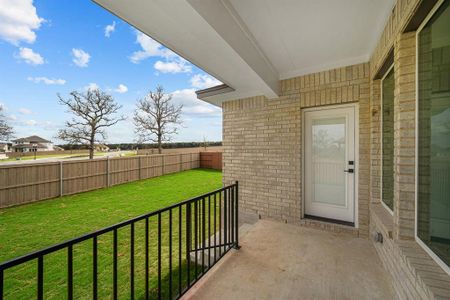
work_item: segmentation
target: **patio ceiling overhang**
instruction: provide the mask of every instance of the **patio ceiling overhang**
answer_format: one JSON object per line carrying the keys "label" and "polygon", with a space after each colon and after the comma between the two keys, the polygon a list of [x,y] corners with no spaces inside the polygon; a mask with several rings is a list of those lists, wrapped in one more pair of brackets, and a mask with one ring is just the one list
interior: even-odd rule
{"label": "patio ceiling overhang", "polygon": [[368,61],[394,4],[395,0],[342,0],[338,1],[324,0],[178,0],[92,0],[103,7],[223,82],[223,85],[197,93],[200,99],[219,106],[224,101],[258,95],[264,95],[269,98],[276,98],[279,94],[279,80],[325,70]]}

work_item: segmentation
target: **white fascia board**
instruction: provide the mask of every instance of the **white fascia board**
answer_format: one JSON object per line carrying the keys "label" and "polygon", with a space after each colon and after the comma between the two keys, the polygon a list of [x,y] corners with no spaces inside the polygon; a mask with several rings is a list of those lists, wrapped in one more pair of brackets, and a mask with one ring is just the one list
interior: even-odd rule
{"label": "white fascia board", "polygon": [[214,95],[209,97],[197,97],[201,100],[221,108],[224,102],[229,101],[241,99],[258,96],[262,96],[261,92],[255,91],[247,91],[243,92],[233,91],[234,92],[229,92],[221,94]]}
{"label": "white fascia board", "polygon": [[232,6],[227,0],[187,0],[208,23],[245,62],[264,82],[268,86],[272,92],[268,97],[273,98],[278,96],[279,88],[279,76],[277,72],[260,48],[251,33]]}

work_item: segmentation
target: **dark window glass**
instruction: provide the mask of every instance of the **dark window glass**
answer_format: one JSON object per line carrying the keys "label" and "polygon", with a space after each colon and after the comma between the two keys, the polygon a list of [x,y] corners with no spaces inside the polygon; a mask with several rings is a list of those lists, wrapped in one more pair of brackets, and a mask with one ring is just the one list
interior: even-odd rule
{"label": "dark window glass", "polygon": [[394,90],[395,86],[394,77],[394,69],[392,68],[383,80],[382,83],[382,153],[382,200],[393,212],[394,200],[393,186],[394,184],[393,162],[394,156]]}
{"label": "dark window glass", "polygon": [[439,257],[448,265],[450,265],[450,15],[449,0],[444,3],[421,31],[418,38],[418,73],[419,79],[418,144],[418,237]]}

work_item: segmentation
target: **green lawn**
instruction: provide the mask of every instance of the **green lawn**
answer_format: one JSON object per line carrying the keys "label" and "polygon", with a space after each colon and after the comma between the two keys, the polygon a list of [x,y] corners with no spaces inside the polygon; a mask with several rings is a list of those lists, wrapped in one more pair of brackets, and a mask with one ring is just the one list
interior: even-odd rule
{"label": "green lawn", "polygon": [[[221,173],[217,171],[197,169],[117,186],[107,189],[98,190],[17,207],[0,210],[0,262],[113,224],[213,190],[221,187]],[[35,296],[36,268],[36,261],[5,271],[5,299],[29,299]],[[92,239],[74,247],[74,298],[91,298]],[[57,299],[66,298],[66,250],[47,256],[44,263],[45,277],[45,298]],[[108,233],[98,238],[99,268],[99,298],[110,298],[112,287],[112,234]],[[129,298],[129,263],[130,227],[118,230],[118,242],[119,298]],[[138,222],[135,227],[135,254],[136,294],[137,298],[142,297],[144,289],[144,222]],[[152,292],[156,291],[157,218],[152,218],[150,222],[150,253],[151,259],[150,271],[151,279],[150,284]],[[168,213],[162,216],[163,275],[167,277],[168,246],[169,240],[168,229]],[[173,220],[173,254],[178,253],[178,211],[174,211]],[[178,262],[173,262],[174,269],[181,267],[185,274],[186,263],[184,259],[179,267]],[[187,232],[182,232],[183,240]],[[177,282],[176,273],[173,280]]]}

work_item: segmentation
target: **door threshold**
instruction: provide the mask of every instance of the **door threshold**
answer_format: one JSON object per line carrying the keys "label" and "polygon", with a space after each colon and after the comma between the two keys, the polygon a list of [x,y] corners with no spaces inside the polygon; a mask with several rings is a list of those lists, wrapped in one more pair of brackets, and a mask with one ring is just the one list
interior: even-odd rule
{"label": "door threshold", "polygon": [[330,223],[331,223],[348,226],[351,227],[355,227],[355,223],[353,222],[339,220],[328,218],[316,216],[305,214],[304,217],[306,219],[314,220],[319,221]]}

